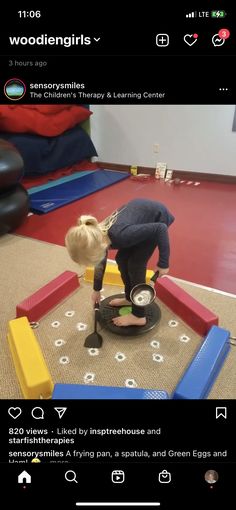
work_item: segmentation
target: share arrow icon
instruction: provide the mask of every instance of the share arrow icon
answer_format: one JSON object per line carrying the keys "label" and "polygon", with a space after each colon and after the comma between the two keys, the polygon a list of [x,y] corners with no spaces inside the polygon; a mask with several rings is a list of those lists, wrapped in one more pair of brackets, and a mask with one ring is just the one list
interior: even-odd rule
{"label": "share arrow icon", "polygon": [[61,419],[66,411],[68,409],[65,407],[54,407],[55,411],[58,413],[59,419]]}

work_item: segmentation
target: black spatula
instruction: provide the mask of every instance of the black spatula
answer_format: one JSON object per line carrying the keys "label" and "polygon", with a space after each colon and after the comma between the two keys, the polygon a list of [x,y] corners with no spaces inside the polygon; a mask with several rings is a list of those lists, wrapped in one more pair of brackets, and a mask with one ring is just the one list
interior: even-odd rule
{"label": "black spatula", "polygon": [[101,335],[98,333],[97,332],[97,325],[99,310],[99,303],[96,302],[94,306],[95,315],[94,332],[87,336],[84,343],[84,347],[89,348],[101,348],[103,340]]}

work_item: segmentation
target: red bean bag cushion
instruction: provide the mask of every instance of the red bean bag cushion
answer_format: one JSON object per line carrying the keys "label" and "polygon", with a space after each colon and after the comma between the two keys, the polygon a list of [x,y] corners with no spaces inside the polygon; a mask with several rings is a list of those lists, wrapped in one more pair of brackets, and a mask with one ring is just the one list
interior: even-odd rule
{"label": "red bean bag cushion", "polygon": [[23,133],[28,133],[51,137],[60,135],[69,129],[89,118],[92,112],[83,106],[77,105],[0,105],[0,132]]}

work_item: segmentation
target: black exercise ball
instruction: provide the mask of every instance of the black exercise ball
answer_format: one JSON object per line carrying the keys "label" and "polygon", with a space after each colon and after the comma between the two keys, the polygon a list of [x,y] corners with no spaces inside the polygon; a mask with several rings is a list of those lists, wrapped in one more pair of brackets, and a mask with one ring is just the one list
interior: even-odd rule
{"label": "black exercise ball", "polygon": [[23,175],[23,167],[24,165],[23,160],[20,154],[13,144],[5,140],[0,139],[0,191],[8,188],[15,184],[17,184],[21,179]]}
{"label": "black exercise ball", "polygon": [[19,184],[18,184],[6,192],[0,194],[0,236],[11,231],[18,227],[23,221],[27,215],[29,211],[29,198],[26,190]]}

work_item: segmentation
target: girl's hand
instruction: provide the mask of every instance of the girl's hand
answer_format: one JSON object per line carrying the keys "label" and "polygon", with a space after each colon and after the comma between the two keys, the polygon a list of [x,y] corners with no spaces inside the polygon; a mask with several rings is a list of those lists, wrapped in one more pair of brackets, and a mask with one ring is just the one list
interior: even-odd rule
{"label": "girl's hand", "polygon": [[93,305],[95,305],[96,302],[100,303],[101,298],[101,294],[100,291],[93,291],[91,297]]}

